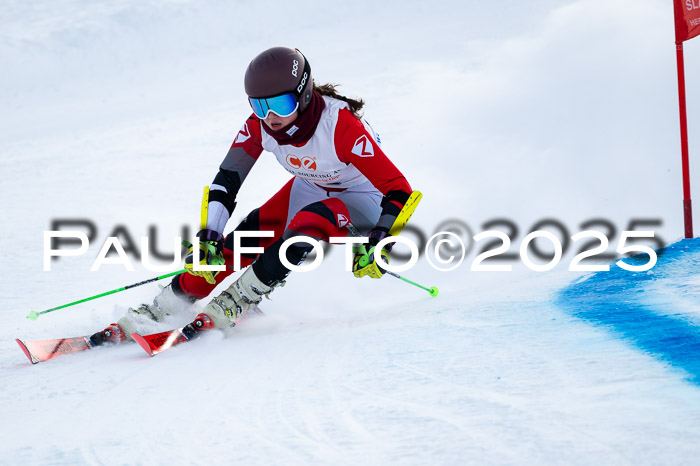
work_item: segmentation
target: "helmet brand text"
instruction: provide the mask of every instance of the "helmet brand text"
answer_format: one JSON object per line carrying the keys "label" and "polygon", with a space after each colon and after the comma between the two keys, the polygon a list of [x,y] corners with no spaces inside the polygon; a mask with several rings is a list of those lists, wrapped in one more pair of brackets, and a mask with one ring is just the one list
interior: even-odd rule
{"label": "helmet brand text", "polygon": [[302,79],[298,87],[297,86],[297,91],[300,95],[301,94],[307,82],[308,77],[308,73],[304,72]]}

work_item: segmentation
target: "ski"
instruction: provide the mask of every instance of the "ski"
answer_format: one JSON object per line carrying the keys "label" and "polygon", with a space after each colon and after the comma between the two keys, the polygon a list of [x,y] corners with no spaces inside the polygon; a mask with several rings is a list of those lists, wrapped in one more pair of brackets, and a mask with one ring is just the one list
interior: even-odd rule
{"label": "ski", "polygon": [[106,329],[93,335],[56,339],[29,341],[15,340],[31,363],[35,364],[49,360],[61,355],[83,351],[91,349],[96,346],[100,346],[106,343],[115,344],[121,342],[119,331],[114,331],[113,327],[111,326]]}
{"label": "ski", "polygon": [[149,356],[153,356],[166,350],[178,344],[198,337],[202,331],[214,329],[214,327],[207,315],[202,314],[206,319],[198,317],[195,321],[181,328],[149,335],[140,335],[136,333],[131,334],[132,339],[144,349]]}
{"label": "ski", "polygon": [[[199,314],[195,320],[181,328],[149,335],[140,335],[136,333],[131,334],[132,339],[140,345],[149,356],[154,356],[180,343],[192,340],[198,338],[205,331],[215,329],[214,325],[210,318],[205,314]],[[236,319],[233,325],[236,325],[254,315],[265,315],[259,308],[255,308]]]}
{"label": "ski", "polygon": [[19,339],[14,339],[18,344],[29,360],[33,364],[49,360],[60,355],[70,353],[91,349],[93,345],[90,341],[89,336],[83,336],[79,337],[34,341],[29,341],[25,342]]}
{"label": "ski", "polygon": [[[91,335],[56,339],[26,341],[19,339],[15,340],[25,355],[32,364],[44,362],[62,355],[89,350],[98,346],[111,346],[125,341],[117,324],[112,324],[104,330]],[[134,333],[132,336],[137,343],[152,356],[167,349],[176,344],[191,339],[196,338],[203,329],[194,326],[200,316],[192,323],[180,329],[143,336]],[[264,315],[262,311],[256,307],[250,312],[238,318],[234,323],[238,324],[252,315]],[[193,326],[191,330],[188,326]]]}

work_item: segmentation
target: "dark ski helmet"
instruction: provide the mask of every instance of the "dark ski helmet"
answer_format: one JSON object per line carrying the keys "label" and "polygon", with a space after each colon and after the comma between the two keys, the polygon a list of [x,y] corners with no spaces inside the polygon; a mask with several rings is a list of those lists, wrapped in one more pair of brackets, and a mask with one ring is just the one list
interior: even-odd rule
{"label": "dark ski helmet", "polygon": [[262,52],[251,61],[245,73],[244,83],[246,94],[253,99],[263,99],[290,93],[295,96],[299,104],[299,113],[303,112],[311,101],[313,90],[313,82],[309,63],[299,50],[285,47],[274,47]]}

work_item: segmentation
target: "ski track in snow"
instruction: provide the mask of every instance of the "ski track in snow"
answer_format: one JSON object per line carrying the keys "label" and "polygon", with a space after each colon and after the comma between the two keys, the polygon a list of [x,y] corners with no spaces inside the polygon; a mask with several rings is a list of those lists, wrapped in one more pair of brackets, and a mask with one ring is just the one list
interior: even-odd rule
{"label": "ski track in snow", "polygon": [[[26,422],[6,434],[5,454],[21,463],[50,458],[52,462],[109,463],[116,453],[127,463],[156,463],[186,459],[203,463],[231,458],[244,464],[358,464],[422,464],[433,460],[452,465],[474,457],[489,463],[541,462],[555,455],[564,463],[585,464],[592,457],[630,464],[639,453],[681,459],[695,448],[688,440],[697,434],[695,389],[681,383],[683,377],[616,338],[564,315],[546,301],[495,301],[489,296],[473,297],[469,306],[454,304],[469,301],[469,293],[447,293],[440,299],[422,298],[379,309],[337,314],[320,310],[291,312],[275,300],[268,302],[268,316],[251,320],[225,335],[213,333],[149,359],[135,344],[103,348],[31,366],[17,348],[6,348],[1,377],[14,380],[2,388],[4,419],[22,418]],[[53,431],[50,439],[37,446],[29,432]],[[534,280],[526,279],[520,293],[514,279],[513,296],[528,296]]]}

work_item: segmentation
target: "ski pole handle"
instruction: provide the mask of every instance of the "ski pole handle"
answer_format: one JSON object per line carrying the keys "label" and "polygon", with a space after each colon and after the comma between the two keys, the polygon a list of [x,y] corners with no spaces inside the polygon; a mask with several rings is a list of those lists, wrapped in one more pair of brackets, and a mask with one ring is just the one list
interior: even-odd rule
{"label": "ski pole handle", "polygon": [[179,271],[167,274],[149,279],[113,290],[63,305],[39,312],[35,311],[31,311],[27,316],[28,319],[33,320],[37,320],[40,315],[44,314],[68,307],[102,297],[146,284],[186,272],[186,270],[184,269]]}

